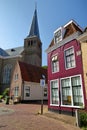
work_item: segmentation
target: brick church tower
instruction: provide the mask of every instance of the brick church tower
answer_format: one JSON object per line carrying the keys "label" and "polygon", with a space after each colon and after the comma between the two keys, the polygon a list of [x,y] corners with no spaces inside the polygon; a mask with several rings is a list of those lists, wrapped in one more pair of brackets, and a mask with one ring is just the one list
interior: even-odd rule
{"label": "brick church tower", "polygon": [[38,22],[37,13],[37,9],[35,9],[34,14],[32,21],[32,23],[30,29],[29,35],[24,39],[24,48],[23,57],[23,61],[28,63],[31,64],[38,66],[41,66],[42,64],[42,44],[40,38],[39,31]]}

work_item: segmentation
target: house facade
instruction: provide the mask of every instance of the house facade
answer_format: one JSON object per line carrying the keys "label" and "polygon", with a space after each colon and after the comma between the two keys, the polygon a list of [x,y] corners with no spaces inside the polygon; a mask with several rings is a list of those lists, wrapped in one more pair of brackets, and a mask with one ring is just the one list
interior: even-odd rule
{"label": "house facade", "polygon": [[77,109],[82,108],[87,109],[87,62],[86,58],[87,52],[87,34],[86,30],[85,33],[80,26],[73,20],[72,20],[65,25],[57,29],[54,33],[54,37],[47,50],[46,49],[48,61],[48,107],[50,110],[54,110],[64,112],[71,112],[76,110],[74,109]]}
{"label": "house facade", "polygon": [[[47,100],[48,99],[47,96],[48,98],[47,87],[47,69],[44,69],[44,68],[29,64],[22,62],[19,61],[15,66],[15,69],[14,69],[11,81],[10,92],[10,97],[14,99],[14,102],[16,102],[20,100],[21,101],[30,101],[41,100],[43,95],[43,100]],[[45,86],[44,87],[40,86],[40,79],[42,79],[42,75],[44,75],[45,79],[44,78],[45,82]]]}

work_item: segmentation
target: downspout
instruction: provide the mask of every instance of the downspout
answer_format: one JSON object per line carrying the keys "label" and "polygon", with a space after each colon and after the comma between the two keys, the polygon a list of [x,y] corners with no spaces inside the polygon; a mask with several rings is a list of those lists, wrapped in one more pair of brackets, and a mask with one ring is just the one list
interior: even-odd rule
{"label": "downspout", "polygon": [[24,100],[24,80],[22,78],[22,82],[21,91],[21,100]]}
{"label": "downspout", "polygon": [[61,114],[61,96],[60,87],[59,90],[59,114]]}

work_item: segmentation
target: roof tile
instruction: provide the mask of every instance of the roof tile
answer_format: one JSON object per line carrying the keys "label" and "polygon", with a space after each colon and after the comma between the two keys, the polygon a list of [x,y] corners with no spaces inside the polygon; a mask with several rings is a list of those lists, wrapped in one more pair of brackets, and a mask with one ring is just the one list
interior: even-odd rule
{"label": "roof tile", "polygon": [[22,62],[19,61],[20,70],[21,70],[22,79],[25,81],[35,82],[39,83],[40,81],[41,78],[42,80],[42,75],[44,75],[46,80],[46,84],[47,82],[47,69],[44,69],[44,68],[33,65]]}

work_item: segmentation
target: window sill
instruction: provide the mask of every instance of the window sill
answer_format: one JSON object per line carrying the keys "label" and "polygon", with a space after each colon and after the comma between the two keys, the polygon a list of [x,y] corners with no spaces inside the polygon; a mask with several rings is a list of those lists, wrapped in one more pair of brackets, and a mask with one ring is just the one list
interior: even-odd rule
{"label": "window sill", "polygon": [[74,67],[66,68],[65,69],[67,70],[72,69],[77,67],[75,65]]}
{"label": "window sill", "polygon": [[59,104],[50,104],[50,106],[59,106]]}

